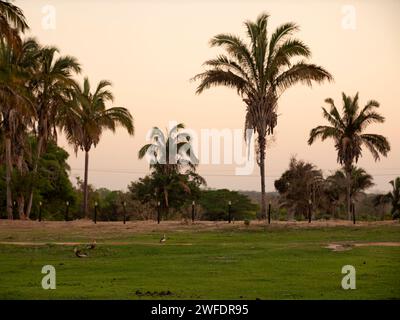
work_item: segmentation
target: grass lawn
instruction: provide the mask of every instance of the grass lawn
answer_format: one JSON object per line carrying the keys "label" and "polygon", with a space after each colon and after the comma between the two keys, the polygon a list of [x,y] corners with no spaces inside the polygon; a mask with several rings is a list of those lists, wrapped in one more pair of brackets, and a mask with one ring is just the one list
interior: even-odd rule
{"label": "grass lawn", "polygon": [[[333,242],[400,242],[400,227],[398,223],[338,226],[318,225],[298,227],[294,225],[274,224],[268,227],[257,223],[246,228],[242,222],[230,226],[220,223],[208,228],[200,224],[186,226],[180,223],[163,223],[159,227],[154,223],[143,223],[147,228],[140,228],[140,222],[130,222],[125,226],[121,223],[102,223],[95,225],[89,222],[83,224],[48,222],[41,225],[36,222],[0,222],[0,299],[257,299],[400,299],[400,246],[369,246],[355,247],[347,251],[336,252],[324,247]],[[41,269],[46,264],[54,265],[57,273],[57,290],[43,290],[41,286]],[[53,244],[57,242],[90,242],[95,237],[99,245],[89,252],[89,258],[75,258],[72,245]],[[341,288],[342,266],[350,264],[356,268],[357,290],[345,290]],[[163,245],[158,242],[163,233],[167,234],[168,241]],[[19,244],[5,244],[5,242],[19,242]]]}

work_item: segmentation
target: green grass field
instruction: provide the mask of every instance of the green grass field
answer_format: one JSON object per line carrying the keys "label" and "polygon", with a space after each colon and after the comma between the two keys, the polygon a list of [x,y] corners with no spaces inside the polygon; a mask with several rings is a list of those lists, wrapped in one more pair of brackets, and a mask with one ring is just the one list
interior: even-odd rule
{"label": "green grass field", "polygon": [[[107,223],[94,225],[89,222],[82,225],[62,223],[55,226],[49,221],[42,226],[35,222],[0,224],[0,299],[257,299],[400,299],[400,246],[374,246],[354,247],[349,251],[335,252],[324,247],[331,242],[400,242],[400,227],[398,223],[363,226],[315,226],[311,228],[280,225],[244,227],[243,223],[215,228],[188,226],[147,223],[144,229],[140,230],[140,223],[112,224],[108,228]],[[53,244],[62,241],[90,242],[94,237],[99,243],[88,258],[80,259],[74,256],[72,245]],[[46,264],[54,265],[57,273],[57,290],[43,290],[41,286],[41,268]],[[341,267],[348,264],[356,268],[357,290],[343,290],[341,286]],[[168,239],[166,244],[159,244],[159,238],[165,231]],[[18,245],[4,242],[20,242]]]}

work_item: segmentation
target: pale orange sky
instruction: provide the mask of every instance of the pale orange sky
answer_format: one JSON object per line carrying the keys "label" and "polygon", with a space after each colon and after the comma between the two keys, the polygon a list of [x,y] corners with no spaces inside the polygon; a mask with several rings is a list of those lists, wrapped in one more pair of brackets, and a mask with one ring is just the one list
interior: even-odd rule
{"label": "pale orange sky", "polygon": [[[212,89],[199,96],[195,95],[196,83],[190,82],[190,78],[203,70],[200,64],[219,53],[218,49],[209,48],[208,41],[214,35],[225,32],[244,35],[243,20],[253,20],[263,11],[270,13],[269,33],[278,25],[290,21],[300,24],[301,31],[296,35],[311,47],[313,55],[311,61],[324,67],[333,74],[335,82],[315,86],[311,89],[300,85],[288,90],[280,100],[278,125],[274,143],[267,152],[267,191],[273,191],[273,183],[287,167],[291,155],[313,162],[327,174],[338,167],[333,142],[318,142],[311,147],[306,144],[310,129],[324,122],[320,113],[326,97],[333,97],[337,106],[341,106],[341,91],[353,95],[359,90],[362,105],[370,99],[380,101],[380,111],[386,118],[386,124],[369,127],[372,132],[387,135],[393,148],[387,158],[375,163],[366,149],[359,164],[375,177],[376,186],[370,190],[389,190],[388,181],[400,175],[399,126],[400,114],[399,61],[400,1],[393,0],[333,1],[154,1],[36,0],[32,1],[16,1],[27,17],[33,35],[42,43],[56,45],[62,53],[77,56],[83,68],[82,77],[88,75],[93,85],[102,79],[111,79],[116,100],[114,105],[127,107],[134,115],[136,132],[134,137],[130,137],[121,129],[115,134],[105,133],[99,145],[90,154],[90,182],[96,186],[123,190],[130,182],[148,173],[148,163],[137,159],[137,151],[145,142],[146,132],[153,126],[166,127],[169,121],[175,120],[198,132],[202,129],[243,129],[244,109],[242,101],[235,91],[223,88]],[[198,170],[207,179],[209,187],[227,187],[232,189],[259,190],[258,166],[250,176],[235,176],[233,165],[201,165]],[[79,153],[77,158],[61,136],[60,144],[70,152],[71,178],[83,175],[83,154]],[[356,30],[347,30],[342,27],[343,5],[353,5],[356,11]],[[52,5],[56,10],[56,30],[45,30],[42,26],[44,5]]]}

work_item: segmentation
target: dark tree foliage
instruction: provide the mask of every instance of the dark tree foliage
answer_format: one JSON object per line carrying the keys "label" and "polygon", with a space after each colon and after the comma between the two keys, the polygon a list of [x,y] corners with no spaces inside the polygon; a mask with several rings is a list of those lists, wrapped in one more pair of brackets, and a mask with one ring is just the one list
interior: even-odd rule
{"label": "dark tree foliage", "polygon": [[[176,212],[180,211],[184,207],[190,205],[192,201],[197,200],[200,195],[200,187],[202,184],[202,179],[197,179],[197,174],[182,174],[177,172],[171,173],[167,175],[163,174],[158,171],[153,171],[151,174],[132,183],[128,187],[132,200],[138,200],[143,204],[151,204],[156,208],[158,201],[164,216],[167,220],[170,208]],[[165,189],[168,189],[168,205],[167,207],[165,196]]]}
{"label": "dark tree foliage", "polygon": [[275,181],[275,187],[281,196],[281,206],[285,207],[291,211],[296,217],[307,216],[310,204],[314,207],[318,206],[320,200],[320,196],[322,192],[323,180],[322,172],[316,168],[314,164],[292,158],[289,165],[289,169],[282,174],[281,178]]}
{"label": "dark tree foliage", "polygon": [[232,218],[236,220],[253,219],[255,218],[259,210],[259,206],[251,201],[249,197],[236,191],[231,191],[227,189],[220,189],[216,190],[202,190],[199,202],[202,209],[202,220],[228,220],[228,211],[229,207],[228,204],[231,200],[231,210]]}
{"label": "dark tree foliage", "polygon": [[[35,195],[33,205],[32,220],[38,217],[40,201],[42,204],[42,219],[55,219],[60,220],[64,218],[66,202],[69,201],[72,211],[76,203],[76,194],[68,175],[70,169],[67,163],[69,155],[65,150],[59,147],[54,143],[48,143],[47,150],[43,155],[39,162],[38,170],[38,174],[33,176],[32,171],[22,175],[14,168],[12,183],[12,190],[17,200],[21,195],[26,199],[28,198],[32,185],[34,185],[34,193]],[[5,213],[5,184],[3,179],[1,179],[0,186],[0,212]],[[4,165],[0,165],[0,174],[5,173]],[[36,142],[31,138],[31,145]],[[17,218],[19,216],[14,212],[14,217]],[[32,165],[28,160],[27,165]],[[16,206],[14,203],[14,211]],[[32,182],[35,178],[35,183]]]}

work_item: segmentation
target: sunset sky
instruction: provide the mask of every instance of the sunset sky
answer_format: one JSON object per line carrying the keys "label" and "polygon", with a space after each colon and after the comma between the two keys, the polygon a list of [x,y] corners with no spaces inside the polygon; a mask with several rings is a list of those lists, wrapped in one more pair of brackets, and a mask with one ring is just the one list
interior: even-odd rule
{"label": "sunset sky", "polygon": [[[181,122],[200,134],[200,129],[242,129],[245,115],[244,103],[234,90],[223,88],[212,89],[199,96],[195,95],[196,84],[189,79],[203,70],[202,63],[222,51],[208,46],[209,39],[219,33],[232,33],[245,37],[243,23],[247,19],[253,20],[262,12],[270,13],[269,28],[270,34],[280,24],[291,21],[297,23],[301,29],[297,36],[309,46],[312,52],[311,62],[324,66],[334,77],[334,82],[316,85],[312,89],[299,85],[288,90],[280,99],[278,125],[274,139],[267,152],[267,191],[273,191],[273,182],[287,168],[291,155],[312,162],[327,174],[338,168],[335,150],[331,141],[308,146],[307,141],[310,129],[325,122],[322,117],[321,107],[325,106],[324,99],[330,97],[334,99],[337,106],[341,107],[341,92],[352,95],[359,91],[361,106],[371,99],[379,101],[381,105],[380,112],[387,118],[384,124],[370,126],[368,130],[388,136],[392,149],[389,156],[376,163],[366,149],[358,164],[374,176],[376,185],[369,191],[385,191],[389,189],[388,181],[400,175],[400,88],[399,84],[400,66],[398,59],[400,51],[400,0],[327,1],[184,1],[72,0],[15,1],[24,11],[31,29],[28,35],[33,35],[43,44],[58,46],[61,53],[76,56],[84,69],[79,79],[88,75],[93,86],[101,79],[112,80],[115,99],[114,105],[129,108],[135,119],[135,137],[130,137],[122,128],[115,135],[106,131],[98,147],[90,152],[89,181],[97,187],[106,187],[112,189],[125,189],[129,183],[148,173],[148,163],[137,158],[138,149],[146,143],[146,134],[154,125],[164,129],[171,120]],[[235,176],[234,165],[200,165],[199,171],[207,180],[209,187],[245,190],[261,190],[257,166],[250,176]],[[84,158],[81,152],[76,156],[61,136],[59,143],[70,152],[71,180],[83,175]],[[43,20],[48,12],[47,4],[55,8],[55,29],[44,28]],[[355,29],[347,28],[349,7],[355,9]]]}

